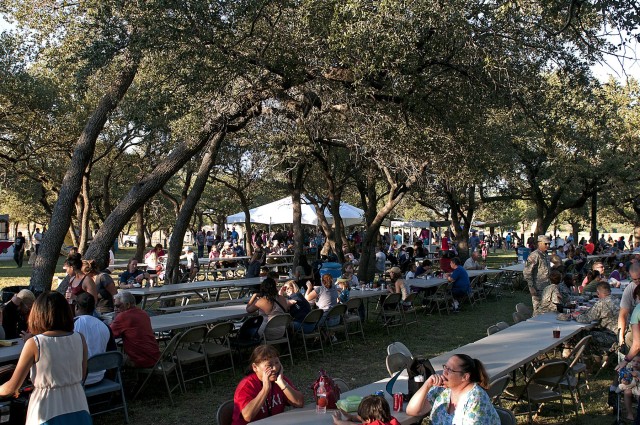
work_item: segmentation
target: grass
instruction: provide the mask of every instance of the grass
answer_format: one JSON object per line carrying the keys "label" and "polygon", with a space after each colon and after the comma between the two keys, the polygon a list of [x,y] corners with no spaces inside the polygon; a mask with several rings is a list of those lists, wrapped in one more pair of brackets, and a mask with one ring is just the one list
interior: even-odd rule
{"label": "grass", "polygon": [[[389,376],[385,368],[386,346],[395,341],[402,341],[417,355],[430,358],[486,336],[487,327],[499,321],[512,322],[511,315],[517,302],[530,303],[530,297],[521,291],[514,294],[507,294],[498,302],[490,300],[481,304],[474,311],[467,308],[458,315],[419,315],[420,324],[405,332],[398,328],[393,329],[390,337],[378,324],[371,322],[365,324],[366,341],[354,336],[354,347],[337,346],[333,354],[329,348],[324,357],[318,353],[311,354],[308,362],[304,357],[304,352],[294,349],[294,368],[288,358],[284,359],[284,371],[304,393],[306,402],[310,402],[313,398],[310,386],[314,381],[320,368],[325,369],[330,376],[344,378],[352,389]],[[187,386],[187,395],[174,394],[176,406],[172,407],[160,380],[154,379],[138,399],[129,403],[131,423],[143,425],[158,425],[182,423],[215,423],[215,414],[220,403],[232,398],[236,386],[247,366],[246,360],[236,363],[236,375],[226,372],[214,375],[214,389],[203,383],[192,383]],[[583,398],[587,412],[576,420],[574,416],[567,416],[568,422],[562,422],[559,410],[549,406],[544,408],[540,423],[557,424],[563,423],[608,424],[612,423],[611,409],[606,406],[606,397],[608,385],[613,373],[612,369],[601,373],[602,379],[591,382],[591,387]],[[0,263],[0,286],[27,283],[31,267],[17,269],[11,264]],[[96,425],[111,424],[122,419],[121,413],[116,412],[95,417]],[[514,260],[513,254],[505,255],[497,254],[489,258],[488,266],[497,265]],[[123,249],[118,257],[127,258],[128,252]],[[518,423],[526,423],[526,416],[519,416]],[[565,412],[571,412],[571,406],[565,403]]]}

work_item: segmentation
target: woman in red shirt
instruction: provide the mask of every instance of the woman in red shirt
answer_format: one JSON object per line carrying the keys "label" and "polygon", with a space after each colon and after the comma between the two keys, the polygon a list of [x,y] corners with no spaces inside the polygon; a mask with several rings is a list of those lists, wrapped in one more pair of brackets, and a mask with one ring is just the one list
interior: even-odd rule
{"label": "woman in red shirt", "polygon": [[260,345],[254,349],[250,361],[252,372],[240,381],[234,395],[234,407],[232,425],[245,425],[251,422],[284,412],[285,406],[303,407],[304,399],[302,394],[283,373],[283,368],[276,349],[270,345]]}

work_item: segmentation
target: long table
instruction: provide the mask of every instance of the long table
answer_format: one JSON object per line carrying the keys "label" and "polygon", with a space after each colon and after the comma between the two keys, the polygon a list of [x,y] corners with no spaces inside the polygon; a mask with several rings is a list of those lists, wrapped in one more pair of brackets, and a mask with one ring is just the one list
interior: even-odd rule
{"label": "long table", "polygon": [[506,271],[510,271],[522,273],[524,270],[524,263],[519,263],[514,265],[503,267],[499,270]]}
{"label": "long table", "polygon": [[159,287],[139,288],[127,289],[130,293],[142,297],[141,306],[142,310],[146,308],[147,299],[152,296],[159,297],[166,295],[177,294],[185,292],[188,293],[193,293],[204,300],[205,298],[201,292],[207,292],[206,298],[210,300],[210,295],[209,290],[217,289],[216,302],[219,298],[221,289],[226,288],[243,288],[260,284],[260,277],[255,278],[247,278],[235,280],[213,281],[202,281],[178,284],[164,285]]}
{"label": "long table", "polygon": [[24,342],[21,337],[14,340],[17,341],[17,345],[7,346],[9,347],[0,346],[0,363],[12,362],[18,359],[24,346]]}
{"label": "long table", "polygon": [[[251,424],[262,425],[328,425],[333,424],[333,416],[334,410],[327,410],[326,414],[317,414],[315,411],[315,403],[308,403],[302,408],[289,410],[281,414],[272,416],[258,421],[251,422]],[[385,391],[386,385],[390,378],[386,378],[364,386],[353,389],[341,395],[343,399],[352,395],[357,395],[362,397],[373,394],[380,390]],[[417,418],[410,416],[406,414],[406,401],[403,406],[402,412],[394,412],[392,409],[391,414],[403,425],[414,424]],[[404,372],[395,383],[393,391],[397,392],[408,393],[407,380],[407,376]],[[391,408],[393,405],[393,400],[391,396],[385,392],[385,397]],[[304,386],[300,383],[294,383],[300,389]]]}
{"label": "long table", "polygon": [[245,305],[231,305],[207,309],[203,309],[170,314],[159,315],[150,317],[151,325],[154,332],[162,332],[171,330],[187,328],[240,318],[251,315],[247,313]]}
{"label": "long table", "polygon": [[[573,321],[560,321],[556,319],[556,313],[546,313],[522,322],[518,323],[508,328],[475,342],[460,347],[430,359],[431,363],[436,371],[442,371],[442,367],[453,354],[466,354],[481,361],[484,365],[491,380],[505,375],[530,362],[538,356],[548,352],[584,329],[590,328],[592,324],[584,324]],[[560,338],[553,338],[553,331],[556,327],[560,329]]]}

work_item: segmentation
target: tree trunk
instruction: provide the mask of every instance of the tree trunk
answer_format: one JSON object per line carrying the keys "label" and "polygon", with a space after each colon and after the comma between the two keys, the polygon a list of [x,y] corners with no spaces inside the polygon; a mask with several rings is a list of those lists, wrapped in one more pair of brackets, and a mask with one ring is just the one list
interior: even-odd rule
{"label": "tree trunk", "polygon": [[301,218],[302,219],[301,203],[302,187],[304,179],[304,172],[307,164],[300,163],[287,173],[289,190],[292,197],[293,221],[292,225],[294,236],[294,256],[293,260],[292,271],[298,266],[300,257],[303,253],[303,238]]}
{"label": "tree trunk", "polygon": [[[78,247],[79,243],[78,241],[77,234],[78,233],[74,224],[71,220],[70,225],[70,226],[68,230],[70,235],[72,246]],[[42,246],[41,249],[42,251]]]}
{"label": "tree trunk", "polygon": [[[218,133],[230,128],[236,131],[242,128],[249,119],[260,114],[260,99],[250,99],[253,103],[241,105],[235,113],[213,118],[205,125],[196,142],[191,144],[180,144],[148,175],[132,187],[129,192],[112,211],[89,247],[87,256],[97,260],[100,267],[104,267],[108,261],[108,251],[114,239],[141,205],[158,192],[172,176],[176,173]],[[226,123],[239,119],[239,123],[232,126]]]}
{"label": "tree trunk", "polygon": [[134,256],[138,261],[138,262],[142,262],[144,256],[144,252],[146,247],[145,232],[144,207],[144,204],[142,204],[136,213],[136,229],[137,233],[136,242],[136,252]]}
{"label": "tree trunk", "polygon": [[348,241],[346,237],[343,224],[342,219],[340,215],[340,196],[329,196],[333,199],[331,199],[330,208],[334,221],[333,225],[333,229],[335,240],[334,244],[336,253],[338,257],[340,263],[344,263],[345,259],[345,254],[342,248],[343,246],[348,245]]}
{"label": "tree trunk", "polygon": [[580,224],[577,222],[573,222],[572,224],[571,222],[572,230],[572,235],[574,240],[574,244],[578,242],[578,235],[581,228]]}
{"label": "tree trunk", "polygon": [[81,195],[79,201],[81,207],[80,222],[80,238],[78,247],[80,252],[82,253],[86,252],[89,236],[89,224],[91,208],[89,188],[89,178],[90,166],[87,171],[83,176],[82,181]]}
{"label": "tree trunk", "polygon": [[597,193],[593,193],[591,200],[591,233],[591,239],[595,245],[598,241],[598,237],[597,218]]}
{"label": "tree trunk", "polygon": [[188,227],[189,219],[193,214],[197,204],[205,188],[210,172],[214,165],[220,146],[224,139],[226,132],[223,130],[215,134],[209,142],[207,150],[204,155],[200,164],[196,179],[181,208],[174,227],[169,244],[169,251],[166,266],[165,283],[171,284],[178,283],[180,279],[179,266],[179,261],[182,248],[182,243]]}
{"label": "tree trunk", "polygon": [[[58,194],[58,199],[54,206],[47,232],[43,236],[40,253],[34,264],[31,280],[31,285],[38,291],[46,291],[50,290],[60,251],[65,235],[69,228],[71,220],[72,210],[81,187],[83,174],[92,159],[97,138],[102,131],[109,114],[115,109],[133,81],[137,72],[140,56],[128,51],[125,61],[126,66],[101,99],[93,112],[90,116],[78,140]],[[114,231],[116,235],[120,227]],[[108,253],[108,248],[104,253]]]}

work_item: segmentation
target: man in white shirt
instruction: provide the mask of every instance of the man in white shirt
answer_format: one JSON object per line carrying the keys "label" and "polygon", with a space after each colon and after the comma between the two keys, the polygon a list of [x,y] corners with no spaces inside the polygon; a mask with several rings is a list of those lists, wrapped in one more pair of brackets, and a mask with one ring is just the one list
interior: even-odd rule
{"label": "man in white shirt", "polygon": [[479,255],[478,253],[474,251],[471,255],[465,262],[463,266],[464,270],[479,270],[483,269],[482,265],[479,262]]}
{"label": "man in white shirt", "polygon": [[[107,344],[110,337],[110,330],[102,321],[93,316],[95,308],[95,300],[93,296],[85,292],[77,296],[75,308],[74,331],[83,335],[87,344],[88,356],[89,357],[106,352]],[[98,383],[103,379],[105,371],[92,372],[88,374],[85,381],[85,385],[90,385]]]}
{"label": "man in white shirt", "polygon": [[380,273],[384,273],[385,269],[386,256],[381,250],[379,246],[376,246],[375,251],[376,272]]}
{"label": "man in white shirt", "polygon": [[40,228],[36,228],[35,232],[32,237],[32,242],[34,246],[35,251],[35,255],[39,255],[39,250],[43,235],[40,231]]}

